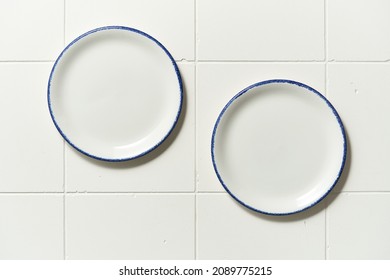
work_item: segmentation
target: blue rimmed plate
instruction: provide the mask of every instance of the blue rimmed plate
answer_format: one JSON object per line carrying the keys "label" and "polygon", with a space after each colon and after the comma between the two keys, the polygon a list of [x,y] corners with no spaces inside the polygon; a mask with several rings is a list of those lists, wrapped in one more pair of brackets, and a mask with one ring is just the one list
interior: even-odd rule
{"label": "blue rimmed plate", "polygon": [[151,151],[157,147],[168,137],[178,120],[182,106],[183,95],[182,82],[177,65],[171,55],[163,45],[151,36],[136,29],[120,26],[108,26],[92,30],[80,36],[70,43],[60,54],[53,67],[50,75],[48,87],[48,103],[51,116],[55,125],[60,133],[69,144],[79,151],[93,158],[109,161],[122,161],[137,158]]}
{"label": "blue rimmed plate", "polygon": [[300,212],[314,205],[323,199],[334,187],[339,179],[345,164],[347,149],[347,144],[343,124],[336,110],[328,100],[316,90],[304,84],[289,80],[268,80],[250,86],[240,92],[229,101],[220,114],[217,120],[213,131],[211,147],[212,159],[217,176],[223,186],[230,195],[244,206],[259,212],[272,215],[285,215]]}

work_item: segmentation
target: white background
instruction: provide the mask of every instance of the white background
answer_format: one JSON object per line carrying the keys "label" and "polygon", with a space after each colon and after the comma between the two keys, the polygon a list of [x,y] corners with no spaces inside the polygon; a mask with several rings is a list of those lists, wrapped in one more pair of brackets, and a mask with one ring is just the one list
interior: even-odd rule
{"label": "white background", "polygon": [[[168,0],[162,1],[108,0],[18,0],[10,1],[0,0],[0,115],[1,134],[0,157],[0,259],[390,259],[390,16],[390,0],[241,0]],[[324,202],[301,214],[284,217],[269,217],[246,210],[235,202],[224,192],[213,171],[210,158],[211,129],[220,110],[233,95],[250,84],[272,78],[293,79],[310,85],[328,97],[340,114],[349,138],[350,151],[345,172],[340,184]],[[106,163],[86,158],[65,144],[50,120],[46,98],[48,76],[54,61],[66,44],[79,35],[91,29],[105,25],[125,25],[147,32],[164,44],[177,61],[184,81],[186,101],[182,117],[174,132],[161,147],[145,157],[125,163]]]}

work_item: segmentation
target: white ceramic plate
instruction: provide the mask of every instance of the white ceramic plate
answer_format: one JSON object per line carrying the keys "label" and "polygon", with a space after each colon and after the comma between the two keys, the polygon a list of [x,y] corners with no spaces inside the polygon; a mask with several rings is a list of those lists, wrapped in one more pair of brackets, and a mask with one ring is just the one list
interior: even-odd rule
{"label": "white ceramic plate", "polygon": [[285,215],[300,212],[312,206],[321,200],[330,192],[337,182],[342,172],[346,158],[347,147],[345,133],[341,119],[335,109],[324,96],[312,88],[299,82],[287,80],[269,80],[252,85],[240,92],[229,101],[220,114],[215,125],[212,138],[212,160],[217,176],[228,193],[239,202],[250,209],[266,214],[277,215]]}
{"label": "white ceramic plate", "polygon": [[183,96],[182,83],[178,68],[173,58],[164,46],[151,36],[141,31],[127,27],[115,26],[109,26],[92,30],[78,37],[65,48],[56,61],[50,75],[48,89],[48,97],[49,109],[53,120],[58,130],[67,142],[80,152],[97,159],[111,161],[121,161],[137,158],[151,151],[161,144],[168,136],[177,122],[181,111]]}

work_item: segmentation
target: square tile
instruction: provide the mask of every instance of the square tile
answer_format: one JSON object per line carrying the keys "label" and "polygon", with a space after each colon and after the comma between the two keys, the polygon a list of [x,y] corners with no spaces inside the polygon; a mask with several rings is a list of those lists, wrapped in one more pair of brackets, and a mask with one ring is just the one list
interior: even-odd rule
{"label": "square tile", "polygon": [[197,155],[198,191],[224,191],[216,176],[212,165],[211,156],[211,141],[212,131],[218,116],[220,112],[229,100],[240,91],[250,85],[262,81],[272,79],[290,79],[302,82],[324,93],[325,79],[325,69],[323,63],[293,64],[243,63],[200,63],[197,68]]}
{"label": "square tile", "polygon": [[82,192],[86,191],[99,192],[188,192],[194,191],[195,185],[195,125],[194,114],[195,108],[194,104],[195,100],[194,91],[194,67],[192,63],[180,63],[179,66],[182,76],[185,90],[185,99],[182,114],[179,121],[171,135],[163,142],[161,146],[147,155],[137,159],[125,162],[116,163],[108,162],[103,162],[88,158],[67,145],[66,154],[66,190],[72,192]]}
{"label": "square tile", "polygon": [[373,0],[369,2],[362,0],[346,0],[342,1],[336,0],[328,0],[328,37],[329,59],[334,60],[361,61],[381,61],[390,60],[390,38],[388,35],[390,32],[390,18],[387,13],[390,9],[390,2],[386,0]]}
{"label": "square tile", "polygon": [[126,194],[118,195],[102,195],[67,195],[66,202],[66,224],[67,228],[66,245],[67,258],[72,259],[192,259],[194,255],[194,195],[180,195],[142,194],[130,195]]}
{"label": "square tile", "polygon": [[312,209],[300,214],[282,217],[261,215],[246,209],[237,203],[228,194],[199,194],[197,199],[198,241],[198,259],[325,259],[325,216],[323,211]]}
{"label": "square tile", "polygon": [[8,1],[1,4],[0,15],[0,32],[1,36],[0,51],[0,61],[27,60],[54,60],[61,50],[64,42],[64,4],[63,0],[38,0],[34,1],[24,0],[16,0],[14,1]]}
{"label": "square tile", "polygon": [[299,0],[294,2],[281,0],[272,1],[262,0],[248,0],[244,2],[228,0],[197,0],[198,16],[198,52],[200,60],[284,60],[303,61],[324,59],[324,1]]}
{"label": "square tile", "polygon": [[88,0],[84,1],[70,0],[66,0],[66,40],[68,43],[83,33],[98,27],[112,25],[120,25],[127,26],[138,29],[147,33],[155,38],[164,45],[176,60],[189,60],[194,59],[194,0],[141,1],[133,0],[115,0],[111,1],[99,0]]}
{"label": "square tile", "polygon": [[2,63],[0,67],[0,92],[1,96],[0,111],[0,125],[3,129],[2,133],[0,151],[1,156],[0,169],[7,172],[2,172],[0,184],[0,192],[57,192],[63,190],[63,141],[51,120],[47,104],[47,83],[50,71],[52,65],[45,63]]}
{"label": "square tile", "polygon": [[357,194],[346,193],[348,194],[340,194],[333,203],[329,205],[328,215],[329,239],[328,250],[330,259],[362,259],[366,260],[373,259],[390,259],[390,221],[389,217],[390,207],[390,193],[365,194],[361,193]]}
{"label": "square tile", "polygon": [[56,259],[63,259],[63,195],[15,195],[1,194],[0,199],[0,259],[6,260],[25,259],[39,259],[43,260]]}
{"label": "square tile", "polygon": [[388,78],[390,75],[390,65],[384,64],[374,64],[361,63],[357,64],[331,63],[328,67],[329,73],[328,80],[329,86],[328,88],[329,98],[338,111],[344,123],[348,135],[349,141],[350,164],[346,178],[345,187],[341,190],[354,191],[390,191],[390,174],[389,170],[390,164],[390,129],[389,125],[390,113],[390,82]]}

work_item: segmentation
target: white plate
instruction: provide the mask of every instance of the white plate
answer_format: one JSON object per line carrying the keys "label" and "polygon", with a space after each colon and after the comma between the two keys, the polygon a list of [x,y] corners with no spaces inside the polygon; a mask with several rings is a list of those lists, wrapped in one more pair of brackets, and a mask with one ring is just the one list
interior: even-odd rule
{"label": "white plate", "polygon": [[80,152],[97,159],[111,161],[121,161],[137,158],[153,150],[167,138],[177,122],[181,111],[183,96],[181,79],[178,68],[173,58],[163,45],[146,33],[132,28],[117,26],[109,26],[92,30],[78,37],[65,48],[56,61],[50,75],[48,89],[48,97],[49,109],[53,120],[58,130],[67,142]]}
{"label": "white plate", "polygon": [[309,86],[291,80],[269,80],[252,85],[240,92],[229,101],[220,114],[215,125],[212,138],[212,159],[215,171],[220,181],[228,193],[239,202],[250,209],[266,214],[277,215],[286,215],[302,211],[312,206],[321,200],[330,192],[337,182],[342,172],[346,158],[347,147],[345,134],[342,122],[335,109],[324,96]]}

